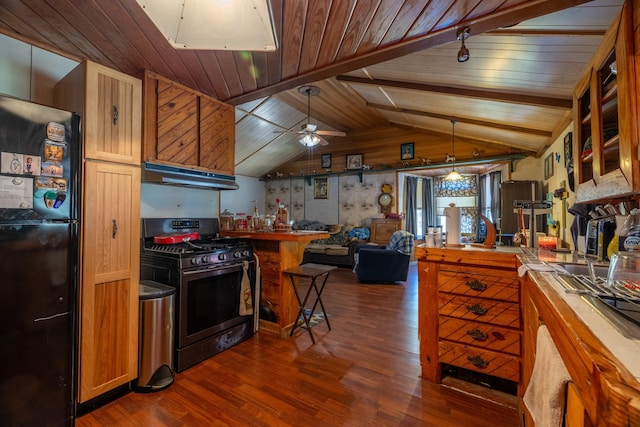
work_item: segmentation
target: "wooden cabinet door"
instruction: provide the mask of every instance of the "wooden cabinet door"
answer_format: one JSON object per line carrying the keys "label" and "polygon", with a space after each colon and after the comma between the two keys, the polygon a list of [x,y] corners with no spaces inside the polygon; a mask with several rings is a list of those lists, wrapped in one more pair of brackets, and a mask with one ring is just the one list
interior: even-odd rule
{"label": "wooden cabinet door", "polygon": [[639,131],[636,121],[638,106],[636,80],[636,67],[634,59],[634,36],[632,11],[629,1],[624,6],[619,19],[606,33],[587,70],[579,82],[574,93],[574,131],[573,154],[575,170],[576,198],[577,202],[596,201],[618,196],[628,196],[640,191],[640,170],[638,159],[638,145]]}
{"label": "wooden cabinet door", "polygon": [[86,60],[75,68],[56,84],[54,91],[54,107],[77,112],[81,115],[83,135],[83,158],[101,160],[134,165],[139,165],[141,160],[142,116],[142,81],[104,66]]}
{"label": "wooden cabinet door", "polygon": [[137,377],[138,332],[139,230],[140,168],[116,164],[87,161],[85,165],[84,198],[84,214],[82,218],[82,262],[80,340],[79,401],[84,402],[118,386],[125,384]]}
{"label": "wooden cabinet door", "polygon": [[95,159],[136,165],[140,165],[141,155],[141,141],[142,85],[141,80],[91,62],[86,62],[86,106],[83,118],[84,134],[84,158]]}
{"label": "wooden cabinet door", "polygon": [[224,175],[233,175],[235,171],[235,112],[234,107],[149,71],[146,71],[144,81],[145,122],[144,127],[144,161],[153,161],[203,170]]}
{"label": "wooden cabinet door", "polygon": [[199,166],[198,131],[199,122],[198,115],[198,98],[196,94],[170,82],[158,79],[157,84],[157,137],[155,159],[162,161],[188,166]]}
{"label": "wooden cabinet door", "polygon": [[235,141],[235,114],[233,108],[205,96],[200,96],[200,166],[223,174],[230,175],[234,175]]}
{"label": "wooden cabinet door", "polygon": [[373,218],[371,221],[371,236],[370,241],[377,244],[386,245],[394,232],[401,229],[401,219],[383,219]]}

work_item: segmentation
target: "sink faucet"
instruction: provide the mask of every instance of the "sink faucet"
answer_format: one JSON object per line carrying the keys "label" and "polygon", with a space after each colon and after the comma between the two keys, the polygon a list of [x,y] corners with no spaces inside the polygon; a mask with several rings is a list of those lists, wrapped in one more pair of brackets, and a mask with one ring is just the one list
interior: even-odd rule
{"label": "sink faucet", "polygon": [[587,260],[588,271],[589,273],[589,278],[592,283],[595,283],[596,281],[596,276],[595,272],[594,263],[592,260]]}

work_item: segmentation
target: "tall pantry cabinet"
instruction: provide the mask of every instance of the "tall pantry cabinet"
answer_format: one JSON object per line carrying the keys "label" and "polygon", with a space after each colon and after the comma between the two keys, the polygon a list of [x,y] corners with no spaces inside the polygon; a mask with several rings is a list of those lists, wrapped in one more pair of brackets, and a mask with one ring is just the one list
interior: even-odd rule
{"label": "tall pantry cabinet", "polygon": [[141,145],[142,84],[140,80],[91,62],[84,62],[69,73],[55,86],[55,99],[56,107],[80,113],[83,133],[81,245],[79,340],[79,375],[78,402],[82,403],[137,378],[139,253],[140,237],[140,169]]}

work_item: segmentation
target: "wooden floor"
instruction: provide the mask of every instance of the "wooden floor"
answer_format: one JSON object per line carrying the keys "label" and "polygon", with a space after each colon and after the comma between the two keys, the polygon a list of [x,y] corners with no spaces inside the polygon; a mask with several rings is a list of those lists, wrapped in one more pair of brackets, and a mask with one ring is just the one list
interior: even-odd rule
{"label": "wooden floor", "polygon": [[518,426],[516,410],[505,405],[499,405],[421,380],[417,331],[417,271],[414,263],[407,283],[392,285],[360,285],[351,270],[341,268],[331,274],[323,297],[333,331],[328,331],[325,322],[315,326],[316,345],[312,345],[306,330],[297,330],[291,339],[282,339],[264,332],[177,375],[174,384],[162,391],[148,394],[130,393],[77,419],[77,427],[102,426],[313,426],[489,426]]}

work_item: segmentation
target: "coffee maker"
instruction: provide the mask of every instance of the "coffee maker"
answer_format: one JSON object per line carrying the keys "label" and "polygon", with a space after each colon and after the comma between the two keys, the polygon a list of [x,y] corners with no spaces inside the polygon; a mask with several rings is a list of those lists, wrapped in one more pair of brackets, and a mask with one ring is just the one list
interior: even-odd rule
{"label": "coffee maker", "polygon": [[586,235],[586,245],[585,254],[590,257],[595,257],[599,261],[609,261],[608,250],[608,246],[615,235],[616,223],[615,215],[611,215],[605,217],[593,218],[588,221]]}

